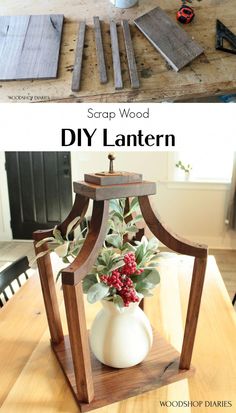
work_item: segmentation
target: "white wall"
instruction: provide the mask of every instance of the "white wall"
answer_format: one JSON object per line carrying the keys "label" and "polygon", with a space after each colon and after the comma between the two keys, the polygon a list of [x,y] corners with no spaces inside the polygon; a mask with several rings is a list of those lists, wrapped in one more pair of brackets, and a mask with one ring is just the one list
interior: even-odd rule
{"label": "white wall", "polygon": [[[114,164],[116,170],[125,170],[143,173],[144,179],[157,181],[157,195],[151,197],[152,204],[155,210],[159,212],[163,220],[177,233],[193,241],[207,244],[212,248],[223,248],[236,249],[236,232],[228,230],[224,223],[227,207],[227,199],[229,191],[229,184],[215,183],[168,182],[169,157],[167,152],[140,153],[118,153]],[[105,153],[74,152],[72,155],[72,175],[74,180],[83,180],[83,174],[89,172],[96,172],[108,169],[108,161]]]}
{"label": "white wall", "polygon": [[10,226],[10,217],[9,200],[8,196],[7,179],[5,167],[5,156],[4,152],[0,152],[0,241],[4,241],[11,240],[12,238],[12,234]]}
{"label": "white wall", "polygon": [[[208,244],[211,248],[231,248],[236,249],[236,232],[228,231],[224,223],[226,213],[229,184],[213,184],[184,182],[180,183],[168,182],[168,153],[162,152],[146,153],[148,152],[130,153],[125,153],[118,153],[115,162],[115,169],[139,172],[143,173],[144,179],[157,181],[157,195],[151,197],[152,202],[154,209],[160,213],[164,221],[176,232],[190,240]],[[83,173],[102,171],[108,169],[108,161],[106,157],[106,153],[73,152],[71,155],[72,161],[72,180],[83,180]],[[6,174],[4,165],[5,161],[4,153],[0,153],[0,240],[8,240],[12,238],[10,226],[10,218]]]}

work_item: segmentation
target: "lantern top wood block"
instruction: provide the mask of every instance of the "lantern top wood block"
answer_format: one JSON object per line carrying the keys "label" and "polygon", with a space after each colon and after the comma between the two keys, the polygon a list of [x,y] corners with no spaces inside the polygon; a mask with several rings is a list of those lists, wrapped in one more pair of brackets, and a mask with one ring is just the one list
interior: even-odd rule
{"label": "lantern top wood block", "polygon": [[136,196],[151,195],[156,193],[156,184],[152,182],[143,181],[142,175],[138,173],[114,171],[113,161],[116,157],[112,154],[108,155],[110,161],[109,170],[108,172],[100,172],[93,174],[84,174],[84,182],[74,182],[73,187],[75,193],[88,197],[94,200],[105,200],[117,198],[131,197]]}
{"label": "lantern top wood block", "polygon": [[[201,298],[207,259],[207,247],[203,245],[192,243],[178,236],[170,231],[152,209],[148,196],[156,192],[156,183],[143,181],[141,173],[115,172],[113,163],[115,158],[113,154],[109,154],[109,172],[100,172],[93,174],[86,174],[84,182],[74,182],[75,202],[67,218],[58,227],[64,237],[68,226],[72,220],[79,216],[81,222],[85,215],[88,207],[89,199],[93,199],[93,210],[88,233],[84,243],[78,255],[70,265],[62,271],[62,282],[69,334],[69,337],[63,335],[51,263],[49,254],[40,257],[37,261],[51,337],[52,347],[80,407],[81,411],[88,411],[162,386],[171,382],[183,379],[192,374],[193,369],[190,365],[194,343]],[[140,208],[146,225],[159,240],[173,251],[195,257],[182,349],[180,354],[163,338],[157,332],[151,353],[141,364],[131,368],[119,370],[104,366],[90,354],[83,301],[82,280],[91,269],[103,244],[106,235],[109,210],[109,199],[120,198],[127,198],[138,196]],[[43,238],[52,236],[54,230],[34,231],[35,248],[36,254],[49,250],[47,244],[37,246],[37,242]],[[123,383],[129,383],[129,387],[124,387]],[[148,376],[144,374],[147,370],[151,373]]]}

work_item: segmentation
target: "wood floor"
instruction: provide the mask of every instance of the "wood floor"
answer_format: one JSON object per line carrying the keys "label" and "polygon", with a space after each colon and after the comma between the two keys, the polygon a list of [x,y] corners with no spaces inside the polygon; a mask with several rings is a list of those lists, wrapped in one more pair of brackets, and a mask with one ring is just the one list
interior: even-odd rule
{"label": "wood floor", "polygon": [[[218,250],[213,249],[209,251],[209,255],[214,255],[223,278],[227,289],[231,299],[231,301],[236,291],[236,250]],[[24,255],[28,256],[29,262],[34,256],[34,251],[32,242],[13,241],[11,242],[0,242],[0,268],[9,264]]]}

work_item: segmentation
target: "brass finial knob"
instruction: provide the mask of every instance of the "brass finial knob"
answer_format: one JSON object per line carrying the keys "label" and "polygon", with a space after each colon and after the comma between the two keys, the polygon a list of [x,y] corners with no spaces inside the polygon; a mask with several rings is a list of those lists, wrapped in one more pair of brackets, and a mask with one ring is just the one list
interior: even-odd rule
{"label": "brass finial knob", "polygon": [[110,160],[109,167],[109,173],[114,173],[113,164],[114,159],[115,161],[115,154],[113,153],[109,153],[108,156],[109,162]]}

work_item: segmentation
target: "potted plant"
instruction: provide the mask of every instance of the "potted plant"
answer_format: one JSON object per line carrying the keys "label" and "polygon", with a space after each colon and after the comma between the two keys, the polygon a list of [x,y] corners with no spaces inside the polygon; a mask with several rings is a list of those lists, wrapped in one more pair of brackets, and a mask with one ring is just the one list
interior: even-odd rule
{"label": "potted plant", "polygon": [[191,169],[192,171],[192,166],[189,164],[184,164],[180,159],[176,164],[175,166],[180,170],[184,172],[185,176],[185,180],[189,180]]}
{"label": "potted plant", "polygon": [[[87,300],[91,304],[101,301],[102,308],[95,318],[90,331],[90,343],[92,351],[98,360],[107,365],[118,368],[130,367],[139,363],[146,357],[152,345],[152,330],[149,320],[139,306],[140,301],[144,297],[152,295],[151,290],[161,281],[157,268],[157,238],[152,238],[149,242],[144,235],[140,241],[132,242],[132,238],[139,230],[136,224],[142,219],[139,210],[138,199],[134,198],[127,213],[125,206],[125,199],[111,200],[107,233],[104,244],[90,272],[83,280],[83,291],[87,296]],[[83,232],[79,231],[70,241],[70,234],[79,218],[69,224],[64,240],[57,227],[54,228],[53,236],[40,241],[36,246],[41,246],[44,242],[48,242],[49,250],[57,253],[64,263],[68,263],[76,257],[84,242]],[[48,252],[42,252],[36,258],[40,256]]]}

